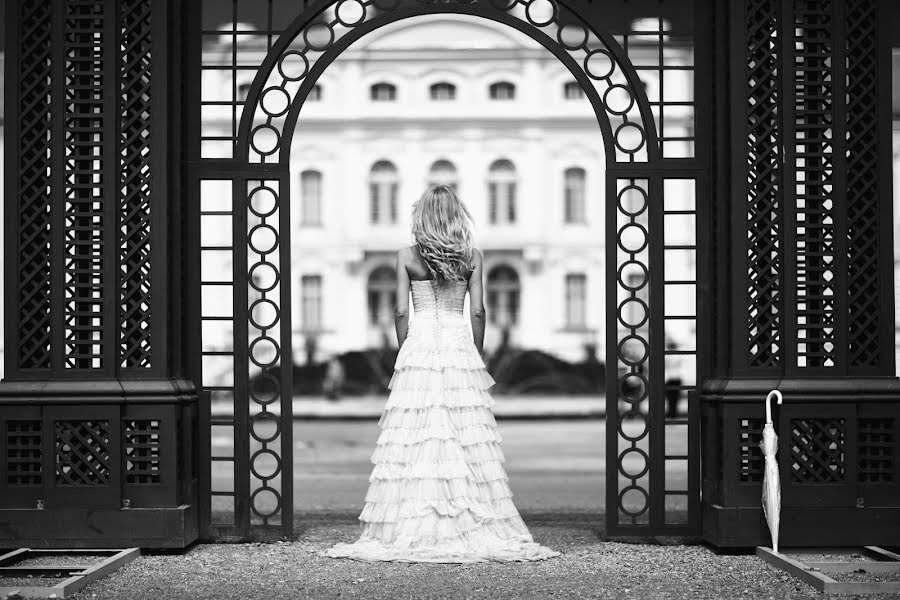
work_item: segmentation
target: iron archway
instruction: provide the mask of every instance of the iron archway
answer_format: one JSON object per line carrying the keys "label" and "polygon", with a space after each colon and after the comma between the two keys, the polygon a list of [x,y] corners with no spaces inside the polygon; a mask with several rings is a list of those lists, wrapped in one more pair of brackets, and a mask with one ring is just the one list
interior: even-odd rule
{"label": "iron archway", "polygon": [[[356,40],[384,25],[408,18],[450,13],[489,19],[512,27],[534,39],[561,61],[584,89],[597,118],[606,145],[606,198],[606,224],[607,252],[607,460],[607,526],[610,534],[690,533],[697,527],[699,492],[696,477],[689,477],[688,490],[667,490],[665,422],[665,278],[649,276],[651,262],[663,266],[664,187],[668,180],[691,180],[700,204],[702,174],[693,163],[663,158],[650,103],[633,66],[614,37],[592,26],[571,9],[551,0],[512,1],[500,3],[338,0],[316,4],[299,15],[273,44],[250,86],[237,133],[235,155],[218,178],[231,179],[235,205],[247,207],[234,213],[235,282],[235,398],[250,398],[246,408],[235,405],[235,455],[243,454],[236,467],[234,527],[214,529],[224,535],[247,535],[251,523],[292,532],[292,481],[291,398],[280,391],[291,388],[291,340],[290,307],[290,267],[289,170],[291,138],[304,99],[329,64]],[[673,493],[689,496],[687,514],[673,525],[665,514],[666,496]],[[263,328],[248,311],[261,302],[273,307],[275,318]],[[625,316],[629,304],[641,304],[648,314],[641,322],[630,322]],[[251,387],[250,370],[266,371],[264,393]],[[685,461],[689,474],[697,473],[698,457],[687,452],[674,458]],[[261,456],[278,467],[262,474],[253,464]],[[265,436],[254,431],[260,422],[265,428],[277,422],[276,434]],[[332,6],[335,18],[326,23],[321,16]],[[635,386],[641,393],[622,393]]]}

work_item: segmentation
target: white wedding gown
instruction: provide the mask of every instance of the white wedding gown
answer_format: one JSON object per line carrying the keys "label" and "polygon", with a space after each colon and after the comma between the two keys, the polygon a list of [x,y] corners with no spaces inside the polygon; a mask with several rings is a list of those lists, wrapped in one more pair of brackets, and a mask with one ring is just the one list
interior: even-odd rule
{"label": "white wedding gown", "polygon": [[467,282],[412,281],[411,286],[414,311],[407,338],[397,356],[388,402],[379,422],[381,431],[372,459],[374,465],[361,516],[362,534],[356,543],[338,543],[326,552],[328,556],[370,561],[432,562],[460,563],[494,561],[526,561],[546,559],[560,554],[535,542],[513,503],[499,443],[501,439],[490,407],[495,403],[487,390],[494,382],[476,348],[463,309]]}

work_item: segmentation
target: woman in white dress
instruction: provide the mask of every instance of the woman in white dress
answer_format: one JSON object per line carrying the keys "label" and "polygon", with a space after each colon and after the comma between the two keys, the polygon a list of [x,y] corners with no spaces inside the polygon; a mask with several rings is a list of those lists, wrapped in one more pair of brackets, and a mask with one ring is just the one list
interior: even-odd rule
{"label": "woman in white dress", "polygon": [[[492,410],[493,400],[487,389],[494,383],[481,356],[485,325],[482,285],[482,256],[473,246],[471,215],[450,186],[431,186],[414,205],[412,231],[416,244],[398,251],[396,327],[400,348],[389,387],[391,392],[379,424],[382,430],[372,457],[374,466],[360,519],[362,527],[361,537],[352,544],[337,543],[326,555],[368,561],[436,562],[453,563],[541,560],[560,554],[535,542],[513,503]],[[463,313],[464,298],[469,291],[471,329]],[[409,292],[413,299],[414,317],[409,320]]]}

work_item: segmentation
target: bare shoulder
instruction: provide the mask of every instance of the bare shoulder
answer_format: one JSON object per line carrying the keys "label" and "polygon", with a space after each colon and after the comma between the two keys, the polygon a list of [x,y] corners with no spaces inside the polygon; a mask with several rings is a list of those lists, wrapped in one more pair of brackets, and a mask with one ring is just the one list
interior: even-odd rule
{"label": "bare shoulder", "polygon": [[472,258],[472,263],[473,267],[480,267],[483,262],[483,256],[480,250],[476,248],[477,249],[473,249]]}
{"label": "bare shoulder", "polygon": [[413,252],[414,250],[412,246],[408,246],[400,249],[397,253],[397,259],[398,265],[407,265],[411,263],[413,259]]}

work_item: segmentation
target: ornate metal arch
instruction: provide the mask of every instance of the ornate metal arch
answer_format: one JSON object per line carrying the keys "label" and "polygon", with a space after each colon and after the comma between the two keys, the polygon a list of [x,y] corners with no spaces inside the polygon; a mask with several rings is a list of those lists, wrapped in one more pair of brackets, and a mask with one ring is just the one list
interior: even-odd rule
{"label": "ornate metal arch", "polygon": [[[483,4],[459,0],[437,3],[418,0],[331,0],[310,7],[297,16],[272,45],[249,88],[237,131],[233,158],[221,175],[232,181],[236,209],[233,216],[235,252],[234,305],[244,307],[234,314],[235,397],[243,400],[235,431],[235,452],[243,457],[237,469],[250,480],[229,494],[245,500],[238,521],[245,532],[251,523],[291,530],[292,482],[290,426],[292,362],[290,312],[291,301],[289,187],[291,140],[303,102],[325,69],[356,40],[386,24],[417,16],[457,14],[479,17],[510,26],[538,42],[564,64],[590,101],[606,146],[606,249],[607,407],[607,517],[609,533],[675,533],[697,525],[698,488],[675,492],[663,481],[666,470],[680,460],[693,471],[697,459],[686,451],[670,457],[666,452],[665,394],[667,389],[664,330],[674,321],[664,311],[668,283],[664,274],[664,225],[669,183],[688,182],[700,205],[704,197],[696,159],[681,162],[663,157],[651,103],[623,47],[607,32],[598,31],[573,10],[555,0],[492,0]],[[663,504],[672,493],[688,497],[688,520],[670,521]],[[267,474],[253,466],[258,460],[279,466]],[[274,435],[260,435],[256,429],[278,423]],[[262,308],[272,317],[264,322],[253,315]],[[678,284],[696,285],[696,273]],[[327,22],[322,16],[333,7],[333,18]],[[652,263],[661,276],[649,277]],[[635,312],[646,314],[642,320],[628,317]]]}
{"label": "ornate metal arch", "polygon": [[[493,0],[488,3],[457,1],[441,3],[417,1],[409,3],[398,0],[334,0],[297,17],[280,37],[264,61],[249,91],[240,125],[235,158],[252,163],[264,163],[277,154],[279,164],[289,164],[292,135],[302,105],[309,91],[330,63],[355,41],[384,25],[410,17],[449,13],[477,16],[508,25],[527,35],[545,47],[565,65],[586,92],[604,136],[608,164],[652,163],[660,158],[657,134],[649,103],[636,72],[619,44],[606,32],[597,31],[574,12],[555,0]],[[329,7],[334,7],[334,19],[327,23],[320,18]],[[376,15],[373,7],[384,11]]]}

